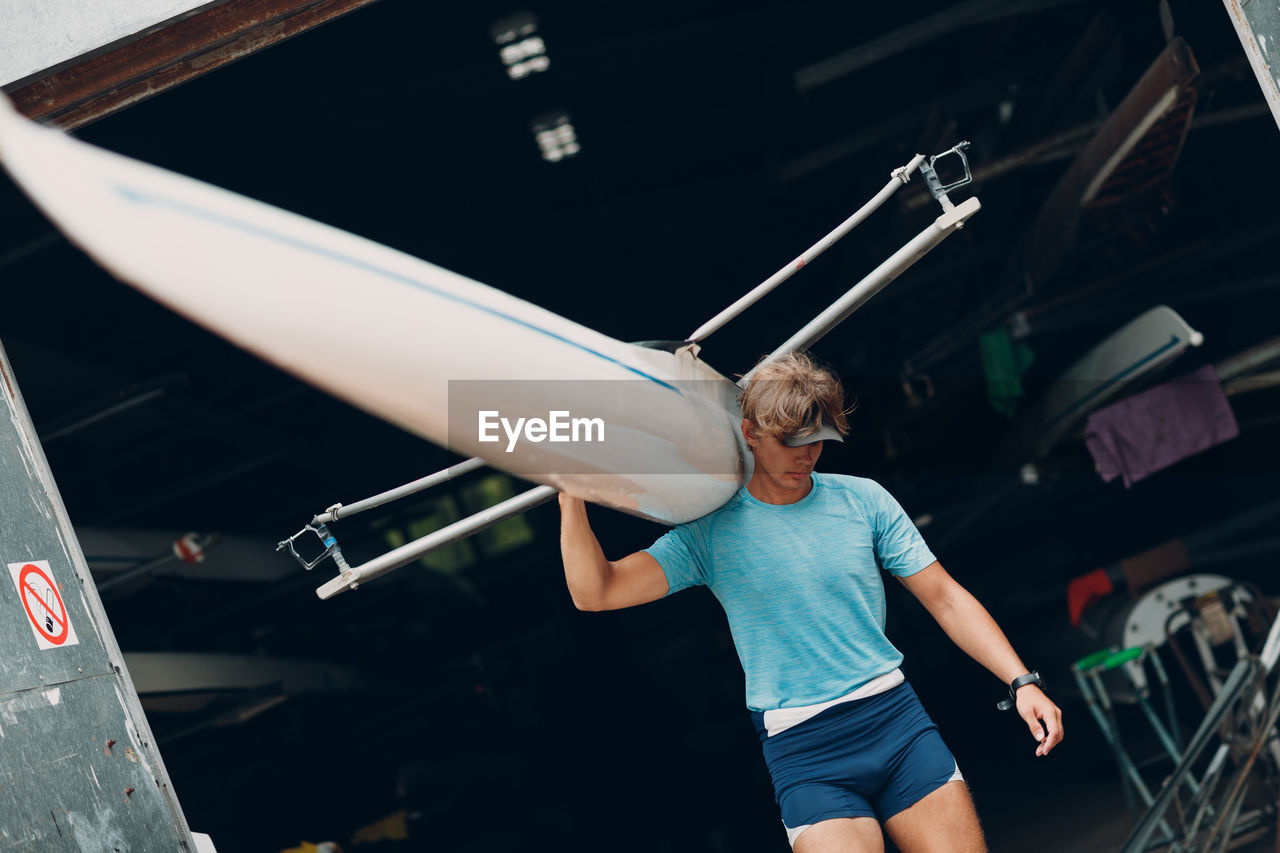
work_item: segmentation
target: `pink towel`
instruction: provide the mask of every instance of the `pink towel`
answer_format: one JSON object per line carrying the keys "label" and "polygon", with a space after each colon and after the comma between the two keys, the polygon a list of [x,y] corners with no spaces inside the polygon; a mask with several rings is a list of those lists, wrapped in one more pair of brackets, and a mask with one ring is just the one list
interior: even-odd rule
{"label": "pink towel", "polygon": [[1106,483],[1121,475],[1126,487],[1187,457],[1236,437],[1240,431],[1212,364],[1201,369],[1090,413],[1083,437],[1099,472]]}

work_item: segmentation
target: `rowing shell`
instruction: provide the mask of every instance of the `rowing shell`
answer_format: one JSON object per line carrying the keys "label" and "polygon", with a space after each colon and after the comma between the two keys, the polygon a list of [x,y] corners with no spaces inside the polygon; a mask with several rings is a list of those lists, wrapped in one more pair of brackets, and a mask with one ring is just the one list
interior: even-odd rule
{"label": "rowing shell", "polygon": [[[221,189],[106,151],[24,120],[0,97],[0,155],[10,176],[66,235],[113,275],[261,358],[382,419],[466,456],[479,456],[499,469],[667,525],[690,520],[716,509],[734,494],[746,474],[737,403],[738,387],[685,350],[673,353],[620,342],[500,291],[377,243]],[[527,432],[514,445],[501,428],[482,430],[480,420],[485,411],[512,424],[554,420],[552,412],[603,424],[603,440],[554,442]]]}

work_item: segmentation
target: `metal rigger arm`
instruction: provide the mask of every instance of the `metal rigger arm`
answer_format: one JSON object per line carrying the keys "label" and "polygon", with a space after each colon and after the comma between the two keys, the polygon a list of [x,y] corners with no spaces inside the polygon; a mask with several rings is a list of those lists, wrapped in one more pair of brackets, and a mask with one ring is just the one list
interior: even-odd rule
{"label": "metal rigger arm", "polygon": [[[946,193],[971,182],[972,176],[965,152],[970,143],[964,142],[934,156],[916,155],[908,164],[893,171],[889,182],[871,200],[806,251],[694,331],[684,344],[696,354],[701,342],[811,262],[880,207],[919,170],[933,196],[942,205],[943,214],[772,353],[769,359],[807,349],[957,229],[982,207],[975,197],[954,205]],[[278,544],[277,551],[286,550],[308,571],[331,557],[341,573],[315,590],[325,600],[369,580],[415,561],[426,553],[485,529],[501,521],[545,503],[557,495],[557,489],[540,485],[353,568],[348,564],[328,524],[421,491],[483,467],[487,463],[476,457],[348,506],[337,503],[314,517],[308,525]],[[944,185],[938,177],[934,165],[941,157],[959,156],[965,177]],[[315,559],[305,559],[296,548],[297,540],[315,535],[325,548]],[[740,384],[751,378],[748,372]]]}

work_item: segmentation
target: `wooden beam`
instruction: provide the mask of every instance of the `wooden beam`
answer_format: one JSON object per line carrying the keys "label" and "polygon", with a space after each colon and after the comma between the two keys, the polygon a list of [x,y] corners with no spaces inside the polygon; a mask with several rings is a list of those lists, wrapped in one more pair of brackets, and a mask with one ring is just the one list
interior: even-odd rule
{"label": "wooden beam", "polygon": [[135,39],[72,63],[33,81],[29,79],[8,92],[17,109],[29,118],[64,129],[77,128],[364,6],[375,0],[239,0],[214,6]]}

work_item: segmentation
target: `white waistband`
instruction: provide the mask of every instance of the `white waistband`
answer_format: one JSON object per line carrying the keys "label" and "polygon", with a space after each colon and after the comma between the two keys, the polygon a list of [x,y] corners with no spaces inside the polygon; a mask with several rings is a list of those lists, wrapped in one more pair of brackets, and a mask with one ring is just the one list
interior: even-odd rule
{"label": "white waistband", "polygon": [[768,710],[763,713],[763,720],[767,734],[770,737],[795,726],[838,704],[865,698],[886,692],[902,683],[906,679],[900,669],[896,668],[890,672],[875,678],[846,695],[821,703],[796,707]]}

